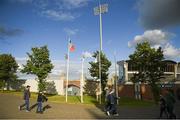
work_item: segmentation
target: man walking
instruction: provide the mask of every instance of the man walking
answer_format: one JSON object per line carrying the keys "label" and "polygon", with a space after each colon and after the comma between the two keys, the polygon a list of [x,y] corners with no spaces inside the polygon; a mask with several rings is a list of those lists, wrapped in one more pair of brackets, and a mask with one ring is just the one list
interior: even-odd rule
{"label": "man walking", "polygon": [[118,99],[116,96],[112,86],[110,87],[109,88],[109,93],[107,97],[108,106],[107,107],[107,115],[110,116],[111,115],[118,116],[117,109],[117,105],[116,107],[117,103],[117,99]]}
{"label": "man walking", "polygon": [[22,110],[23,107],[26,106],[26,112],[27,112],[31,111],[29,109],[29,99],[31,94],[30,93],[30,87],[31,86],[27,85],[25,90],[24,91],[23,100],[24,98],[25,103],[19,106],[19,110]]}
{"label": "man walking", "polygon": [[174,118],[175,120],[176,116],[174,113],[174,105],[176,101],[174,95],[173,96],[173,91],[171,90],[166,90],[166,97],[165,95],[167,105],[167,109],[169,116],[169,118],[172,118],[170,119]]}
{"label": "man walking", "polygon": [[45,100],[47,102],[48,99],[47,98],[44,94],[44,92],[39,92],[37,99],[37,106],[38,104],[36,113],[41,113],[42,114],[43,113],[42,104]]}
{"label": "man walking", "polygon": [[160,117],[158,118],[162,118],[163,114],[164,113],[168,119],[167,107],[165,99],[163,95],[160,95]]}

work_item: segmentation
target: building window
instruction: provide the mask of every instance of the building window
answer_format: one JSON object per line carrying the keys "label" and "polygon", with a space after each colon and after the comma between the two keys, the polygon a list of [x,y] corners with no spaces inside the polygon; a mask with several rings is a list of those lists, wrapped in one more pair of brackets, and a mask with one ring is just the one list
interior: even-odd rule
{"label": "building window", "polygon": [[137,67],[132,63],[129,63],[128,66],[128,71],[138,71]]}
{"label": "building window", "polygon": [[174,72],[174,64],[168,64],[168,62],[165,66],[164,70],[162,71],[167,72]]}

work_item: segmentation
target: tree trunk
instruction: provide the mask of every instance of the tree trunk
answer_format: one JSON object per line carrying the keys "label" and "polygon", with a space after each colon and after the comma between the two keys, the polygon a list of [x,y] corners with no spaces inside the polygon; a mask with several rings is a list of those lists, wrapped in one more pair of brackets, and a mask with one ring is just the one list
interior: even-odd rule
{"label": "tree trunk", "polygon": [[158,104],[159,100],[160,92],[158,87],[155,83],[151,83],[150,87],[151,85],[151,90],[153,94],[153,97],[155,104]]}
{"label": "tree trunk", "polygon": [[10,89],[10,84],[8,80],[7,83],[6,87],[9,92]]}

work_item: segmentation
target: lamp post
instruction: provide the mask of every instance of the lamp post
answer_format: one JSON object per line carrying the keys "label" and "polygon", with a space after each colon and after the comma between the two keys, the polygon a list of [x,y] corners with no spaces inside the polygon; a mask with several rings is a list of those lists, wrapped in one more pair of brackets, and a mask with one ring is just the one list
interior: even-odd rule
{"label": "lamp post", "polygon": [[83,94],[84,80],[84,63],[85,59],[93,57],[92,56],[89,52],[88,55],[86,53],[88,52],[83,52],[85,53],[82,53],[81,61],[82,61],[81,71],[81,75],[80,88],[80,89],[81,103],[85,102],[83,100]]}
{"label": "lamp post", "polygon": [[81,75],[80,88],[81,102],[81,103],[85,102],[83,100],[83,92],[84,78],[84,61],[85,57],[83,55],[81,61],[82,59],[82,67],[81,65],[82,68],[81,73],[82,71]]}
{"label": "lamp post", "polygon": [[[114,56],[115,68],[115,76],[114,83],[115,87],[114,85],[115,89],[116,97],[118,98],[119,97],[118,94],[118,83],[117,70],[117,63],[116,56],[116,52],[114,52]],[[118,101],[120,100],[117,99],[117,105],[119,102]]]}
{"label": "lamp post", "polygon": [[99,57],[99,76],[100,82],[99,86],[100,90],[100,105],[101,103],[101,95],[102,91],[101,84],[102,80],[101,82],[101,59],[102,45],[102,13],[104,13],[108,12],[108,4],[105,4],[101,5],[100,0],[99,1],[99,6],[94,8],[94,15],[99,15],[99,21],[100,25],[99,23],[100,35],[100,42]]}

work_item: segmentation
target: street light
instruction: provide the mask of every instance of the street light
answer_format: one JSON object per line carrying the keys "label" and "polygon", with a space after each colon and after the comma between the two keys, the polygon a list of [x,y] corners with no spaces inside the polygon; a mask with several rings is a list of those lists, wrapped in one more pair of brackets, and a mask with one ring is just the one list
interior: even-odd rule
{"label": "street light", "polygon": [[101,88],[102,90],[101,85],[101,59],[102,45],[102,15],[100,14],[108,12],[108,4],[105,4],[101,5],[100,0],[99,1],[99,6],[94,8],[94,15],[99,15],[99,19],[100,23],[99,28],[100,26],[100,42],[99,57],[99,73],[100,85],[99,83],[100,91],[100,105],[101,103],[101,95],[102,91]]}
{"label": "street light", "polygon": [[82,71],[81,75],[80,88],[81,99],[81,103],[85,102],[83,100],[83,93],[84,79],[84,61],[85,57],[83,55],[81,59],[82,61],[82,68],[81,73]]}
{"label": "street light", "polygon": [[[119,97],[118,94],[118,83],[117,70],[117,65],[116,56],[116,52],[114,52],[114,56],[115,68],[115,76],[114,83],[115,87],[114,85],[116,96],[118,98]],[[117,99],[117,104],[120,103],[118,101],[120,100]]]}
{"label": "street light", "polygon": [[89,52],[88,56],[85,51],[84,53],[82,53],[81,61],[82,61],[81,71],[81,75],[80,88],[81,102],[81,103],[85,102],[83,100],[83,94],[84,80],[84,63],[85,59],[93,57],[92,56]]}

